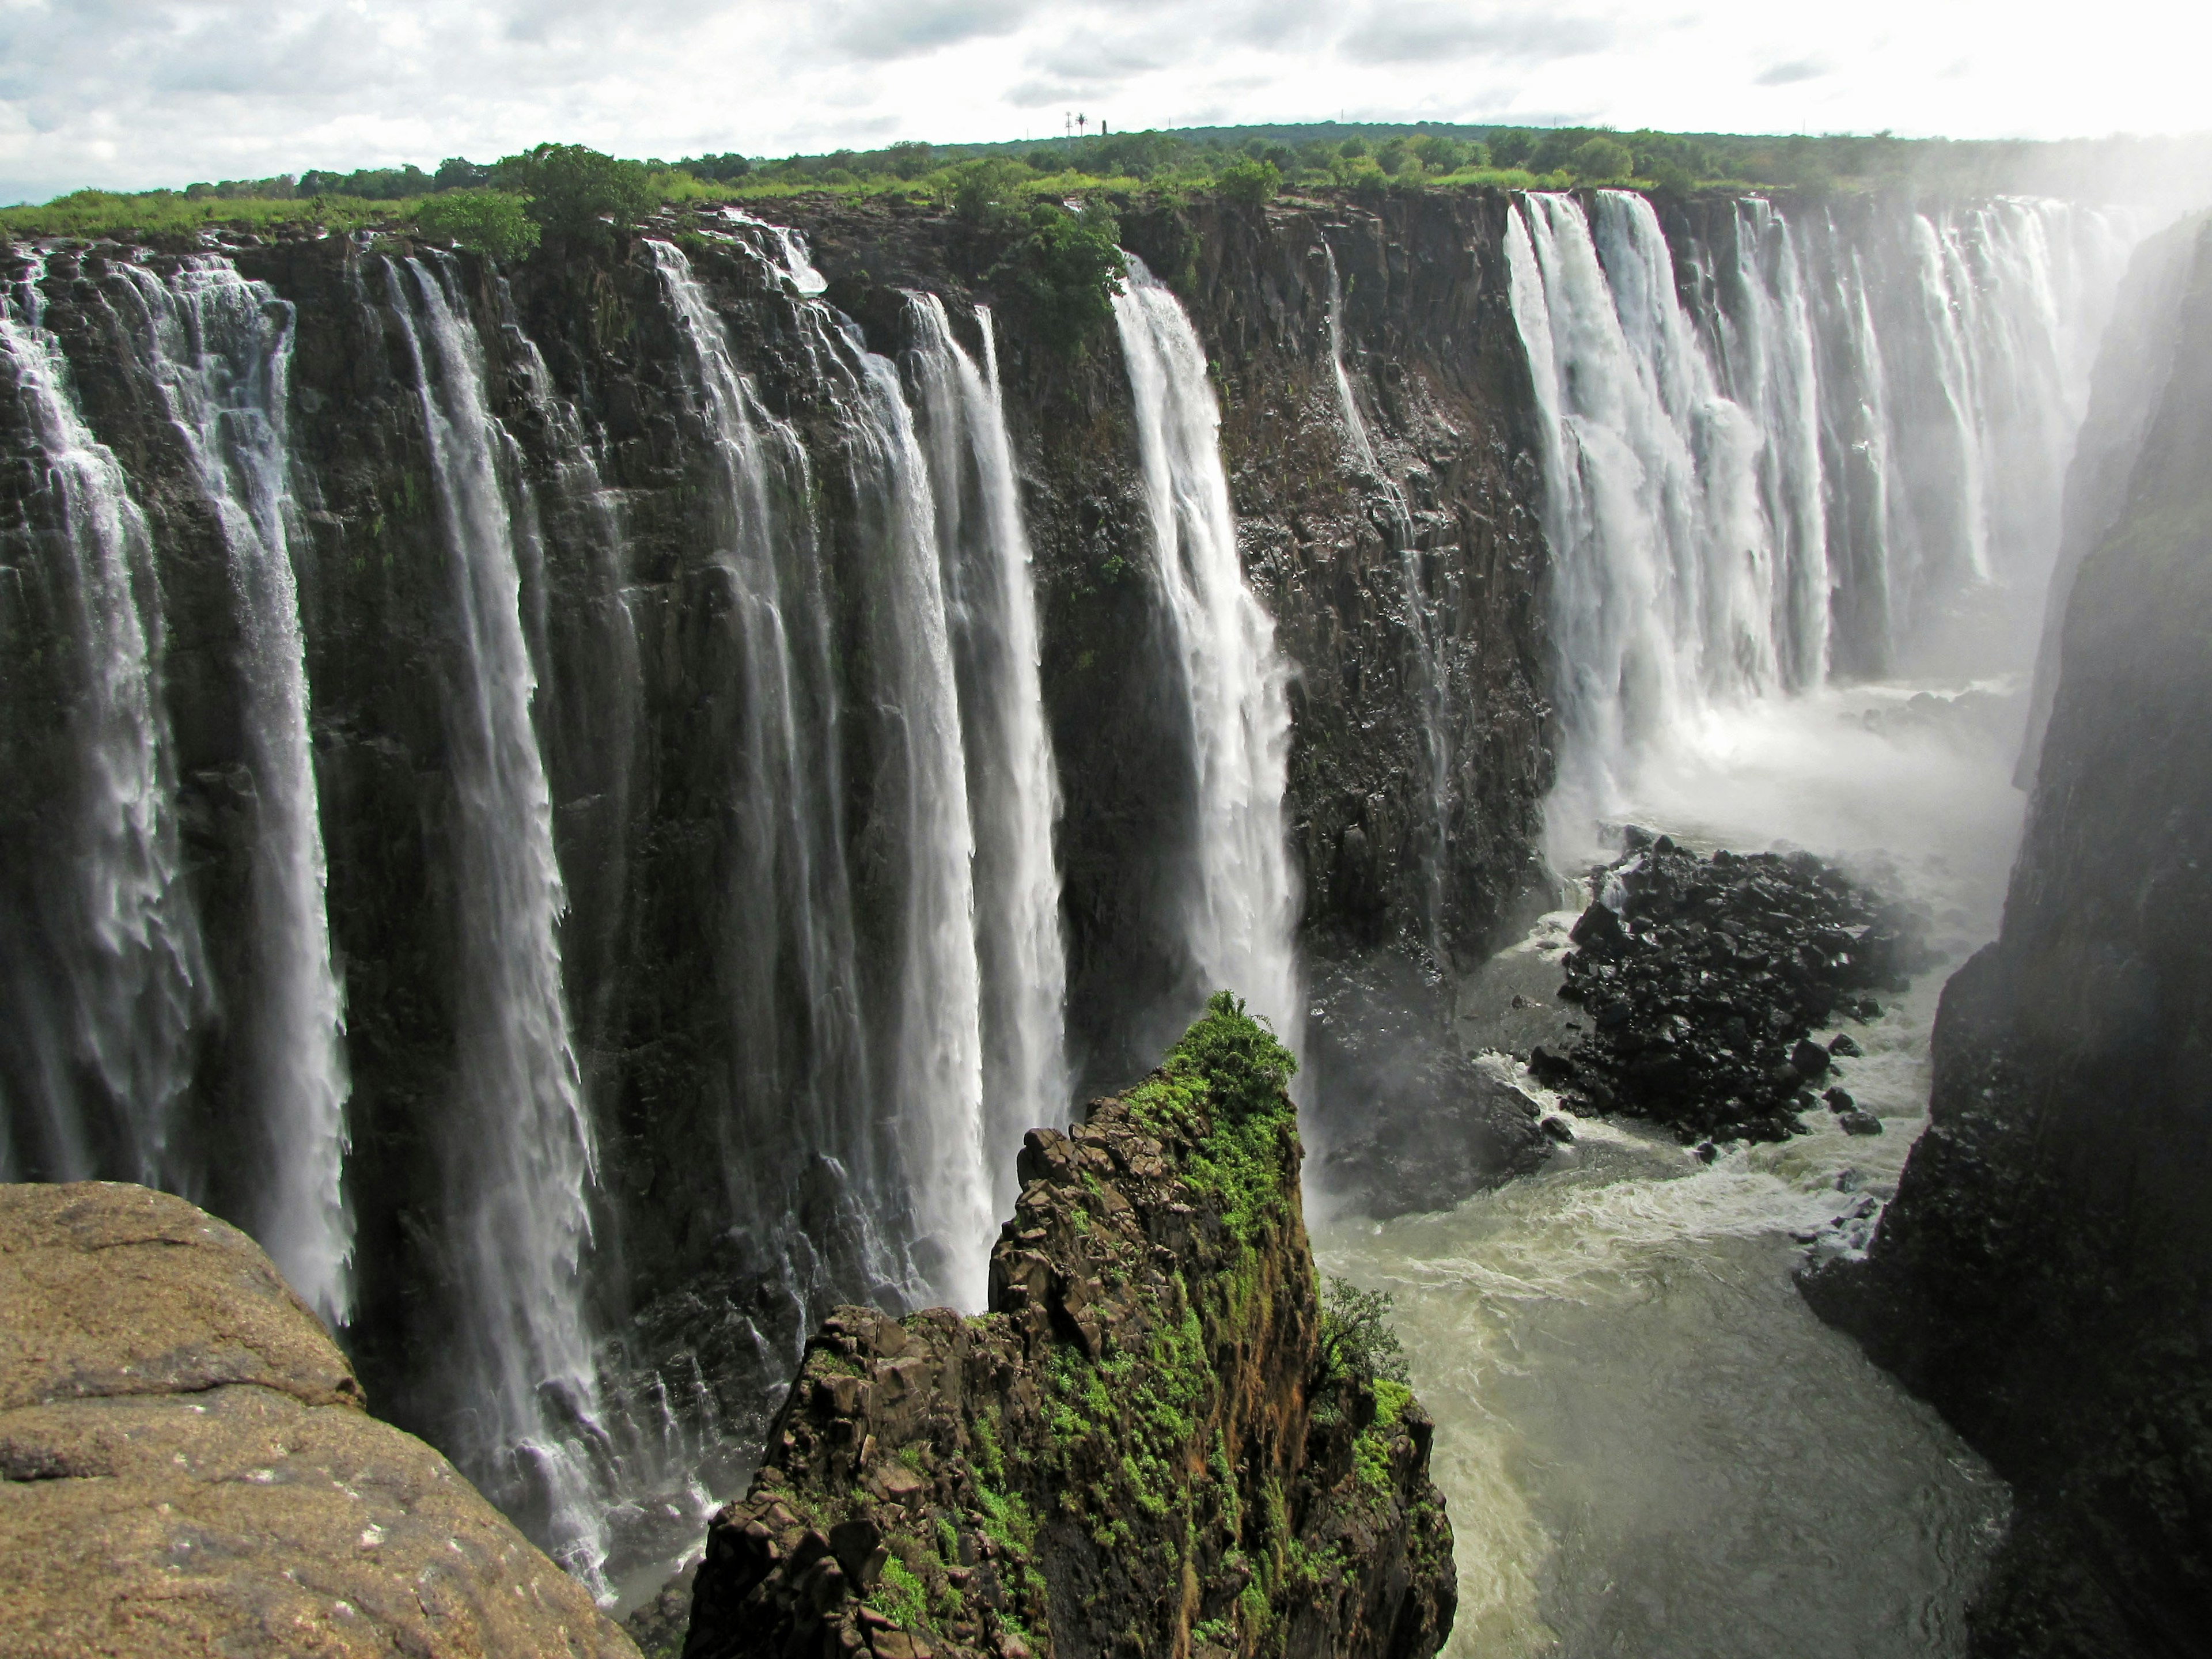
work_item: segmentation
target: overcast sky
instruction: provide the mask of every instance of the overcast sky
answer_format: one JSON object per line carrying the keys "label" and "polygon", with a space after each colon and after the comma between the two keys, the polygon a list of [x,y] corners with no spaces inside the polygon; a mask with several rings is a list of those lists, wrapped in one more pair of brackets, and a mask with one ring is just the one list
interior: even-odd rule
{"label": "overcast sky", "polygon": [[1747,131],[1894,131],[1914,135],[2054,137],[2196,131],[2212,125],[2212,7],[2201,0],[2112,0],[2059,7],[2038,0],[311,0],[258,4],[216,0],[0,0],[0,202],[40,198],[82,184],[125,188],[464,155],[483,160],[549,138],[643,156],[729,150],[772,155],[904,139],[987,140],[1055,134],[1072,109],[1119,128],[1328,118],[1583,123]]}

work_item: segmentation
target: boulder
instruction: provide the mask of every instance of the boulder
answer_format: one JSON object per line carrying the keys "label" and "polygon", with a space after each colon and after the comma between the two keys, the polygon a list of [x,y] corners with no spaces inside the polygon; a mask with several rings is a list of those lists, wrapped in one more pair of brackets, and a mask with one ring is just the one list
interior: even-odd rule
{"label": "boulder", "polygon": [[185,1654],[462,1659],[523,1654],[578,1659],[634,1659],[637,1650],[577,1583],[528,1541],[434,1449],[368,1415],[351,1365],[250,1238],[182,1200],[126,1183],[0,1186],[0,1559],[7,1561],[7,1594],[0,1598],[0,1653],[162,1659]]}

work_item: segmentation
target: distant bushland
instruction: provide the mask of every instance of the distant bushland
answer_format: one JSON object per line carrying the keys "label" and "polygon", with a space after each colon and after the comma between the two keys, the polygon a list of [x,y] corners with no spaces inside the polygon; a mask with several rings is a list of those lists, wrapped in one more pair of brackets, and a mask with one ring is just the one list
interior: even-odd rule
{"label": "distant bushland", "polygon": [[[1248,203],[1326,188],[1378,202],[1393,193],[1474,185],[1528,190],[1602,184],[1673,195],[1759,189],[1837,197],[1897,190],[1954,196],[2002,193],[2111,194],[2114,179],[2152,178],[2212,149],[2206,140],[1969,141],[1899,138],[1891,134],[1773,136],[1621,131],[1585,127],[1313,123],[1110,133],[983,144],[945,145],[908,140],[872,149],[771,157],[724,152],[667,161],[616,159],[577,145],[543,144],[491,164],[451,156],[429,173],[413,164],[340,172],[326,169],[136,193],[81,190],[42,205],[0,210],[0,224],[16,235],[163,235],[228,222],[252,228],[416,228],[468,242],[453,226],[483,208],[420,209],[453,192],[496,188],[529,199],[528,216],[546,239],[562,245],[598,240],[667,203],[769,200],[813,192],[922,201],[969,215],[981,190],[1010,227],[1024,222],[1030,206],[1100,196],[1174,200],[1213,195]],[[492,234],[480,220],[474,246]]]}

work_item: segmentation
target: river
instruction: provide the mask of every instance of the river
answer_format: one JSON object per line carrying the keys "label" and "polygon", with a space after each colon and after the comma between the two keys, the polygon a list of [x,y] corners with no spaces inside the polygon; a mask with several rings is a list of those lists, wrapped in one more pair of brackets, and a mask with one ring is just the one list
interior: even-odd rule
{"label": "river", "polygon": [[[1322,1269],[1391,1292],[1418,1393],[1437,1420],[1434,1468],[1455,1528],[1462,1604],[1447,1654],[1872,1659],[1963,1652],[1963,1611],[2007,1522],[2006,1487],[1938,1417],[1812,1316],[1790,1277],[1805,1255],[1859,1249],[1926,1119],[1929,1033],[1944,978],[1996,929],[2021,805],[2008,781],[2021,707],[2017,686],[1844,688],[1710,716],[1640,769],[1629,816],[1700,849],[1802,846],[1833,857],[1919,908],[1942,960],[1868,1022],[1842,1021],[1864,1054],[1842,1062],[1844,1086],[1886,1125],[1881,1137],[1850,1138],[1818,1111],[1812,1133],[1778,1146],[1728,1147],[1708,1166],[1664,1133],[1627,1119],[1570,1118],[1577,1139],[1546,1170],[1437,1213],[1377,1221],[1340,1213],[1315,1230]],[[1509,1057],[1557,1018],[1558,959],[1587,887],[1570,884],[1562,907],[1461,986],[1461,1039],[1555,1107]]]}

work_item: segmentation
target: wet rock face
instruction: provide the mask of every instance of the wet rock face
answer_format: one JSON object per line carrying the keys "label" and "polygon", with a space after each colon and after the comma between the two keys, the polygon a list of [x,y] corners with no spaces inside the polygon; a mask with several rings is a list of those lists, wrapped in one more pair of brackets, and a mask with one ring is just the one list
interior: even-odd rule
{"label": "wet rock face", "polygon": [[2014,1524],[1970,1619],[1978,1656],[2205,1655],[2212,1649],[2212,750],[2203,717],[2212,694],[2212,502],[2203,459],[2212,447],[2212,244],[2201,221],[2144,245],[2131,285],[2153,266],[2179,271],[2164,308],[2130,318],[2118,341],[2128,359],[2153,351],[2167,368],[2120,489],[2110,477],[2113,452],[2093,447],[2069,478],[2069,516],[2106,505],[2066,599],[2055,695],[2000,939],[1960,969],[1946,987],[1934,1035],[1930,1116],[1864,1263],[1833,1265],[1803,1283],[1811,1304],[1941,1409],[2014,1486]]}
{"label": "wet rock face", "polygon": [[1814,1091],[1826,1087],[1832,1110],[1865,1119],[1835,1082],[1846,1036],[1826,1048],[1807,1036],[1840,1012],[1869,1018],[1880,1011],[1869,992],[1900,988],[1923,958],[1905,917],[1811,855],[1718,852],[1709,860],[1632,827],[1630,854],[1604,878],[1619,906],[1594,902],[1573,927],[1559,997],[1581,1006],[1581,1036],[1564,1053],[1537,1045],[1529,1056],[1532,1074],[1597,1110],[1620,1110],[1667,1123],[1687,1139],[1778,1140],[1801,1130],[1798,1115],[1818,1106]]}
{"label": "wet rock face", "polygon": [[1120,1098],[1097,1101],[1072,1134],[1031,1131],[1021,1152],[1022,1196],[993,1254],[989,1313],[968,1321],[939,1309],[896,1321],[870,1310],[840,1309],[813,1339],[749,1494],[714,1517],[696,1589],[685,1659],[811,1655],[1280,1654],[1425,1659],[1447,1635],[1456,1596],[1449,1523],[1427,1472],[1432,1425],[1402,1385],[1330,1365],[1298,1195],[1299,1146],[1279,1048],[1231,1007],[1217,1005],[1147,1080]]}
{"label": "wet rock face", "polygon": [[[1507,295],[1503,247],[1506,195],[1474,192],[1398,198],[1376,209],[1346,201],[1284,198],[1259,210],[1206,203],[1127,212],[1123,242],[1177,291],[1206,346],[1221,406],[1220,439],[1246,570],[1294,670],[1286,816],[1304,899],[1304,946],[1310,961],[1354,963],[1384,947],[1416,957],[1480,958],[1515,899],[1538,879],[1538,807],[1552,773],[1543,729],[1548,667],[1531,391]],[[1105,1091],[1141,1073],[1207,994],[1179,951],[1185,855],[1193,832],[1189,736],[1158,607],[1126,374],[1110,329],[1072,361],[1031,337],[1017,301],[991,294],[986,276],[1000,251],[974,230],[916,208],[823,199],[776,214],[806,230],[831,300],[860,321],[876,350],[899,349],[903,287],[996,301],[1010,423],[1021,459],[1044,637],[1042,673],[1065,805],[1058,840],[1070,950],[1070,1040],[1085,1090]],[[1328,325],[1329,252],[1340,269],[1346,369],[1386,478],[1365,470],[1352,450],[1335,384]],[[1433,672],[1445,773],[1439,854],[1425,676]]]}
{"label": "wet rock face", "polygon": [[[749,1118],[737,1083],[754,1065],[734,1013],[755,944],[732,910],[732,872],[753,857],[730,759],[748,682],[715,512],[717,460],[689,388],[681,330],[640,238],[496,270],[461,255],[452,276],[487,356],[486,395],[543,518],[543,559],[522,571],[539,735],[568,906],[560,933],[563,991],[599,1148],[589,1284],[594,1329],[612,1338],[609,1398],[702,1400],[732,1445],[759,1432],[763,1355],[797,1349],[804,1306],[897,1296],[868,1257],[849,1170],[896,1163],[886,1140],[839,1159],[784,1112]],[[1296,671],[1287,817],[1305,897],[1307,961],[1478,952],[1529,872],[1549,759],[1541,738],[1545,647],[1528,391],[1500,264],[1504,196],[1133,210],[1124,240],[1178,289],[1212,360],[1246,565]],[[332,942],[344,971],[352,1140],[345,1181],[359,1229],[350,1353],[383,1412],[454,1445],[468,1406],[446,1384],[453,1273],[441,1251],[443,1135],[457,1086],[455,781],[442,708],[454,669],[450,565],[422,418],[379,250],[337,238],[240,241],[234,263],[292,306],[295,540]],[[905,288],[939,293],[972,349],[971,299],[994,303],[1005,398],[1036,559],[1044,694],[1066,811],[1057,829],[1078,1099],[1140,1077],[1206,995],[1181,944],[1194,816],[1188,710],[1163,638],[1127,378],[1110,330],[1073,360],[1049,349],[985,276],[1002,250],[931,208],[820,199],[780,204],[873,351],[907,348]],[[221,1001],[248,1006],[252,814],[243,769],[237,605],[219,532],[123,333],[114,250],[57,254],[45,290],[90,428],[123,459],[161,549],[164,676],[181,788],[185,856]],[[890,862],[876,778],[895,733],[865,680],[867,580],[839,430],[781,286],[682,212],[647,234],[681,240],[765,406],[815,457],[830,645],[853,672],[836,752],[863,925],[878,947],[894,909],[868,882]],[[210,1208],[250,1218],[265,1181],[235,1028],[210,1021],[176,1120]],[[28,647],[10,660],[21,696],[0,744],[24,784],[0,808],[0,842],[16,851],[53,841],[37,810],[70,758]],[[1430,795],[1415,613],[1438,642],[1450,848],[1429,902]],[[1341,270],[1347,371],[1405,511],[1351,456],[1330,362],[1325,244]],[[607,494],[586,499],[547,410],[573,409]],[[1510,1168],[1512,1136],[1474,1158],[1453,1182],[1467,1191]],[[4,562],[33,563],[13,520],[0,526]],[[38,866],[0,857],[0,900]],[[701,1148],[744,1144],[742,1182]],[[25,434],[0,428],[0,453],[28,455]],[[0,469],[10,506],[32,469]],[[1409,1121],[1449,1093],[1407,1093]],[[897,1234],[891,1201],[868,1219]]]}
{"label": "wet rock face", "polygon": [[86,1183],[0,1186],[0,1548],[9,1589],[0,1598],[0,1651],[162,1659],[184,1652],[359,1656],[545,1655],[570,1659],[622,1659],[636,1650],[571,1577],[529,1543],[429,1446],[366,1415],[360,1386],[343,1356],[250,1239],[180,1200],[130,1185]]}
{"label": "wet rock face", "polygon": [[1446,1208],[1477,1191],[1541,1167],[1554,1142],[1540,1129],[1540,1106],[1496,1064],[1472,1058],[1452,1039],[1449,985],[1432,984],[1418,966],[1395,951],[1378,951],[1359,960],[1313,964],[1308,994],[1306,1097],[1316,1103],[1310,1136],[1318,1149],[1308,1178],[1328,1198],[1376,1218]]}

